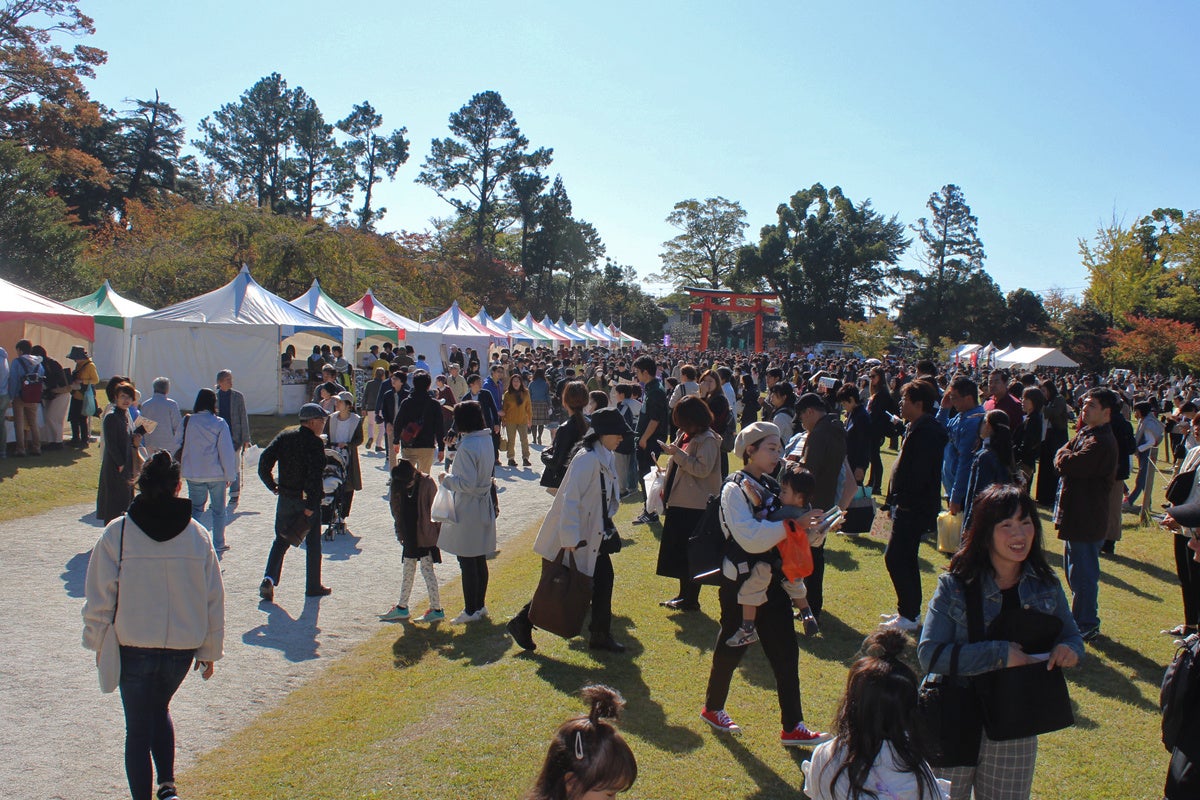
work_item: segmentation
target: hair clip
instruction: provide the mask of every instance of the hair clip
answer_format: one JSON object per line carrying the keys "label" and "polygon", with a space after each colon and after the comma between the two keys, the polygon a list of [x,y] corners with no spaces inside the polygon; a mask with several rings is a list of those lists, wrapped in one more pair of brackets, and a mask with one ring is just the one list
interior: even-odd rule
{"label": "hair clip", "polygon": [[575,739],[575,756],[577,760],[584,760],[584,752],[581,734],[577,729]]}

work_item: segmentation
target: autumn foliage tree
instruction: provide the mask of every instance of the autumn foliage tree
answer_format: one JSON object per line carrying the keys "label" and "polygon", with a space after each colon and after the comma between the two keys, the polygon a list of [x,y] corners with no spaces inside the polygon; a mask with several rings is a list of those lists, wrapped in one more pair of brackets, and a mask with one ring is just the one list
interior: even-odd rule
{"label": "autumn foliage tree", "polygon": [[897,333],[896,325],[885,314],[879,313],[864,321],[840,320],[839,325],[844,342],[862,353],[865,358],[883,358]]}
{"label": "autumn foliage tree", "polygon": [[1103,351],[1107,359],[1115,364],[1130,366],[1140,370],[1167,371],[1173,368],[1188,370],[1200,368],[1200,331],[1188,323],[1162,318],[1131,316],[1126,319],[1127,329],[1110,328],[1109,335],[1114,343]]}

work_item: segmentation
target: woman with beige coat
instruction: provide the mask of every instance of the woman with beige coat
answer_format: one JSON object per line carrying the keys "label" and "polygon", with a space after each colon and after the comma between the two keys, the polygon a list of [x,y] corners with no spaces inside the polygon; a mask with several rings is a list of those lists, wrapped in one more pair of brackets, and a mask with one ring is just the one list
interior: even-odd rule
{"label": "woman with beige coat", "polygon": [[[608,407],[591,415],[591,428],[571,460],[553,503],[543,522],[534,546],[534,551],[544,559],[555,561],[563,550],[573,552],[577,569],[593,578],[592,591],[589,647],[618,653],[625,652],[625,646],[614,640],[611,634],[611,605],[614,577],[610,554],[601,548],[605,532],[605,517],[615,515],[619,509],[617,478],[614,451],[629,430],[619,411]],[[528,652],[537,648],[532,638],[532,626],[527,605],[507,624],[506,629],[519,645]]]}
{"label": "woman with beige coat", "polygon": [[676,612],[699,610],[700,585],[693,580],[688,568],[688,541],[703,516],[709,497],[721,493],[721,437],[711,430],[713,416],[707,404],[697,396],[686,396],[681,399],[672,412],[672,423],[680,434],[674,442],[664,446],[663,452],[670,457],[664,485],[664,498],[666,509],[656,571],[658,575],[679,580],[679,591],[675,597],[659,604]]}

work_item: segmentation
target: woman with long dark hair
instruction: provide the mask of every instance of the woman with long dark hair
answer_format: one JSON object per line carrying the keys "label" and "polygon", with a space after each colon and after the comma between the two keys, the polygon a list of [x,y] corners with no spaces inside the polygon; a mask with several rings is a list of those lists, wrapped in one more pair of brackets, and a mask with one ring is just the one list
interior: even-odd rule
{"label": "woman with long dark hair", "polygon": [[1059,474],[1054,465],[1054,456],[1069,440],[1069,424],[1070,410],[1066,399],[1062,396],[1053,380],[1048,379],[1039,384],[1046,401],[1042,411],[1046,427],[1045,436],[1041,444],[1035,496],[1039,505],[1051,508],[1055,502],[1059,479]]}
{"label": "woman with long dark hair", "polygon": [[[138,479],[139,494],[125,513],[109,524],[92,551],[86,574],[83,645],[96,652],[103,690],[119,689],[126,719],[125,768],[133,800],[177,800],[174,771],[175,737],[168,703],[193,665],[206,681],[214,674],[213,662],[223,656],[224,596],[220,565],[207,531],[192,519],[191,501],[177,496],[181,487],[180,465],[165,451],[158,451],[145,463]],[[119,655],[108,650],[116,646]]]}
{"label": "woman with long dark hair", "polygon": [[866,800],[870,798],[904,798],[908,800],[944,800],[949,797],[949,782],[937,779],[926,761],[916,729],[918,677],[902,658],[910,640],[902,631],[881,629],[868,636],[864,643],[862,656],[851,667],[834,726],[835,739],[815,747],[811,760],[803,763],[805,795],[814,800]]}
{"label": "woman with long dark hair", "polygon": [[[722,386],[721,378],[716,371],[711,369],[704,372],[699,379],[699,397],[708,407],[712,415],[711,430],[722,439],[729,434],[729,425],[732,415],[732,410]],[[729,470],[728,453],[718,447],[720,454],[719,462],[721,478],[727,477]]]}
{"label": "woman with long dark hair", "polygon": [[751,374],[745,372],[741,377],[742,386],[740,399],[741,411],[739,422],[739,427],[744,427],[757,421],[761,404],[760,393],[756,382]]}
{"label": "woman with long dark hair", "polygon": [[1032,486],[1034,473],[1041,453],[1041,447],[1044,431],[1044,422],[1043,409],[1045,405],[1045,396],[1040,388],[1031,386],[1024,389],[1021,398],[1023,418],[1014,432],[1013,452],[1015,464],[1023,476],[1026,486]]}
{"label": "woman with long dark hair", "polygon": [[1013,456],[1013,437],[1007,413],[997,409],[986,413],[980,425],[978,446],[972,460],[968,481],[963,512],[963,531],[970,523],[974,500],[983,490],[995,483],[1015,483],[1017,473]]}
{"label": "woman with long dark hair", "polygon": [[[948,572],[941,575],[927,611],[917,654],[924,671],[943,675],[950,672],[951,648],[938,648],[940,644],[958,645],[958,674],[967,677],[1038,662],[1027,650],[1042,654],[1047,669],[1075,667],[1084,653],[1083,641],[1059,581],[1045,557],[1040,520],[1034,502],[1023,489],[1006,483],[991,486],[976,498],[974,514],[959,551],[952,558]],[[1029,797],[1037,755],[1037,736],[993,742],[984,731],[979,734],[978,766],[938,768],[935,774],[952,782],[952,800],[967,800],[974,790],[976,797]],[[1012,640],[1025,638],[1020,629],[992,639],[998,621],[1010,623],[1024,611],[1050,615],[1062,623],[1050,642],[1024,643]],[[985,640],[970,642],[967,618],[967,591],[980,593]],[[974,736],[974,731],[962,731],[963,736]]]}
{"label": "woman with long dark hair", "polygon": [[875,366],[869,372],[869,396],[867,406],[867,412],[870,419],[871,438],[870,443],[870,475],[868,483],[871,487],[874,495],[878,496],[881,490],[884,471],[881,456],[881,451],[884,440],[894,433],[896,427],[892,417],[899,411],[887,384],[886,375],[882,367]]}
{"label": "woman with long dark hair", "polygon": [[106,524],[124,514],[133,498],[134,468],[134,453],[138,437],[134,435],[130,412],[136,397],[134,386],[126,381],[111,386],[108,393],[113,403],[103,417],[103,445],[97,497],[96,516]]}

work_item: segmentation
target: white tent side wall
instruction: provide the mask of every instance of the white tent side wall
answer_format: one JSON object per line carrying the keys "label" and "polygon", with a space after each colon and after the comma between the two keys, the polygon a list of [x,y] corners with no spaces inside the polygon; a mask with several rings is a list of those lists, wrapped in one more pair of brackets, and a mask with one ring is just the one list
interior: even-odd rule
{"label": "white tent side wall", "polygon": [[[130,376],[131,332],[124,328],[119,329],[97,322],[95,326],[95,340],[90,353],[103,382],[115,375]],[[131,323],[126,321],[126,326]],[[139,388],[143,384],[138,383]]]}
{"label": "white tent side wall", "polygon": [[134,380],[145,396],[155,377],[164,376],[171,379],[171,395],[184,409],[192,409],[199,388],[213,388],[218,370],[227,368],[233,371],[235,388],[245,396],[248,414],[276,414],[282,411],[280,376],[280,347],[278,326],[242,325],[183,324],[145,331],[135,320],[133,341]]}

